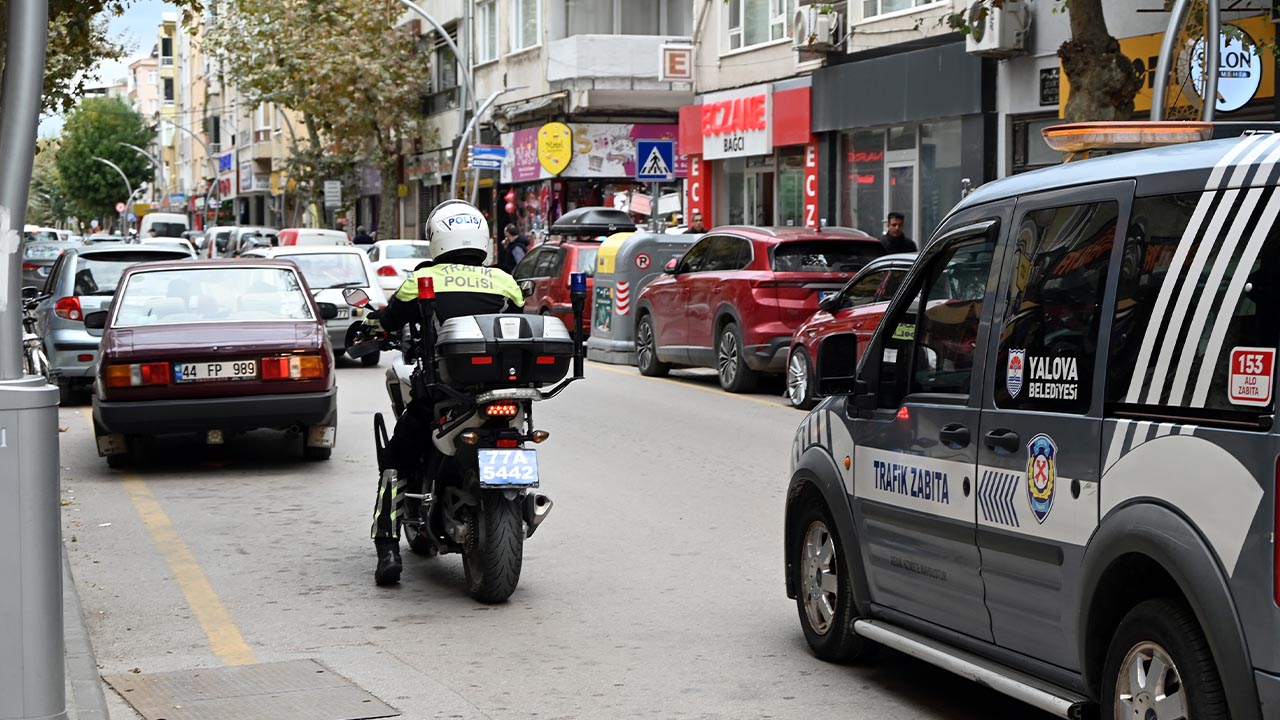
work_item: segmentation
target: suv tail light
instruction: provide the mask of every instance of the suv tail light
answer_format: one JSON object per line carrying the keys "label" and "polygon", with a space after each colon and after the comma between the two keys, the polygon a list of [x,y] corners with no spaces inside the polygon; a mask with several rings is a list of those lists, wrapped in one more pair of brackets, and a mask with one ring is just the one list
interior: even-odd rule
{"label": "suv tail light", "polygon": [[104,375],[108,387],[136,387],[154,385],[168,385],[170,381],[170,366],[166,361],[157,363],[125,364],[114,364],[106,367]]}
{"label": "suv tail light", "polygon": [[78,297],[71,296],[61,298],[56,301],[54,308],[55,315],[62,318],[74,321],[83,321],[83,313]]}
{"label": "suv tail light", "polygon": [[385,265],[379,267],[376,272],[378,276],[385,277],[399,277],[400,274],[396,267]]}
{"label": "suv tail light", "polygon": [[324,374],[324,369],[321,357],[317,355],[294,355],[292,356],[263,358],[261,362],[261,377],[263,381],[312,379],[321,378]]}

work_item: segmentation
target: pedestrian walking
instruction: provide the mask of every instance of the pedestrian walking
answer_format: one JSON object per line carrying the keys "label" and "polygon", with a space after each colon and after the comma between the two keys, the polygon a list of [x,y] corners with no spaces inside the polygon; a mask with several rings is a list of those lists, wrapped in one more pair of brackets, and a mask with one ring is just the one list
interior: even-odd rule
{"label": "pedestrian walking", "polygon": [[691,212],[691,219],[689,225],[684,234],[701,234],[707,232],[703,219],[702,213],[698,209]]}
{"label": "pedestrian walking", "polygon": [[498,267],[510,274],[526,255],[529,244],[528,240],[520,232],[515,224],[507,224],[504,230],[504,235],[499,250]]}
{"label": "pedestrian walking", "polygon": [[903,214],[898,212],[890,212],[887,216],[887,227],[886,232],[880,239],[887,253],[898,253],[917,252],[916,244],[905,234],[904,228],[905,218]]}
{"label": "pedestrian walking", "polygon": [[358,226],[351,242],[355,245],[372,245],[374,242],[373,236],[369,235],[364,226]]}

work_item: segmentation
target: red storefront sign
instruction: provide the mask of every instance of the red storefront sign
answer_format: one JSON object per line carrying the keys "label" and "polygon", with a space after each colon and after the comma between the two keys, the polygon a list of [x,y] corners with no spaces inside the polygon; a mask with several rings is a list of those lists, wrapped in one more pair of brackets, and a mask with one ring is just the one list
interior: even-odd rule
{"label": "red storefront sign", "polygon": [[818,155],[816,142],[811,141],[805,146],[804,207],[804,226],[817,229],[820,225],[818,217]]}
{"label": "red storefront sign", "polygon": [[[688,175],[686,179],[686,206],[691,217],[694,212],[701,212],[708,225],[713,215],[711,176],[704,162],[701,157],[694,156],[689,158]],[[684,218],[687,224],[690,218]]]}

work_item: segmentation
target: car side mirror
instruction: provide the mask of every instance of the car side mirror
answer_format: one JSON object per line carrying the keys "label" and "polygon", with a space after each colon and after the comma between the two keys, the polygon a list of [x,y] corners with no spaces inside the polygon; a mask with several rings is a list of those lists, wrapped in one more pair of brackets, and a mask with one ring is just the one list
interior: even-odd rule
{"label": "car side mirror", "polygon": [[668,261],[664,267],[663,272],[669,275],[676,275],[679,262],[679,258],[673,258]]}
{"label": "car side mirror", "polygon": [[817,359],[817,395],[824,396],[847,395],[860,390],[857,378],[857,336],[852,333],[839,333],[825,336],[819,344]]}
{"label": "car side mirror", "polygon": [[327,320],[338,318],[338,309],[335,304],[326,302],[317,302],[316,304],[322,319]]}
{"label": "car side mirror", "polygon": [[32,300],[39,296],[40,292],[40,289],[34,286],[24,286],[21,290],[21,299],[26,300]]}
{"label": "car side mirror", "polygon": [[348,288],[343,291],[344,298],[348,305],[355,307],[364,307],[369,304],[370,299],[364,290],[357,288]]}
{"label": "car side mirror", "polygon": [[841,296],[837,294],[820,301],[818,306],[820,310],[830,313],[834,313],[840,309],[841,300]]}
{"label": "car side mirror", "polygon": [[108,315],[108,311],[95,311],[84,316],[83,323],[86,329],[104,329],[107,323]]}

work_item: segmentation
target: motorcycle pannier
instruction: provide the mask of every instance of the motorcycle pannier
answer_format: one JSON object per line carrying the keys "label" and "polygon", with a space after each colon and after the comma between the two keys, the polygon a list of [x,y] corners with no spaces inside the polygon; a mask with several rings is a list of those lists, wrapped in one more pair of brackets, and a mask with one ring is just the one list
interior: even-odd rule
{"label": "motorcycle pannier", "polygon": [[567,375],[574,350],[572,338],[562,321],[555,317],[512,314],[493,314],[453,318],[444,322],[437,336],[436,348],[441,379],[447,384],[460,387],[507,385],[543,384],[558,382]]}

